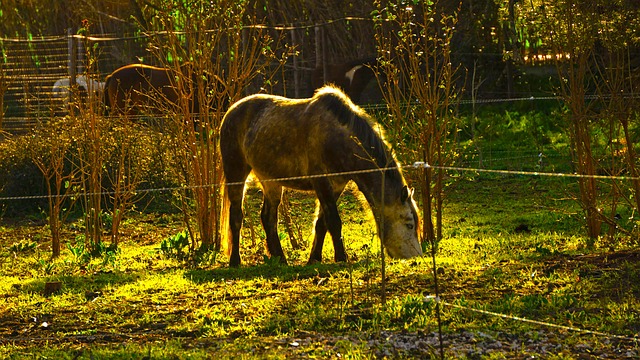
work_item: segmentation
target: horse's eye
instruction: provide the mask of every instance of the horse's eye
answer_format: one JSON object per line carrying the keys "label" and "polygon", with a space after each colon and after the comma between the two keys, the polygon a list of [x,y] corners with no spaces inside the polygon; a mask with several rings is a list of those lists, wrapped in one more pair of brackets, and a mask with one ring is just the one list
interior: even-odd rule
{"label": "horse's eye", "polygon": [[407,228],[411,230],[415,229],[414,228],[414,224],[406,224]]}

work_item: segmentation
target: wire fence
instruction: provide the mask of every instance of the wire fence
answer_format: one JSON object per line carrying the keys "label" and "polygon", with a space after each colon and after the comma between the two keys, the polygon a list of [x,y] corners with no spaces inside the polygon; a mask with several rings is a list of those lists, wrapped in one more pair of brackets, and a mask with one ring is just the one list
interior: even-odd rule
{"label": "wire fence", "polygon": [[[640,339],[639,335],[632,337],[585,329],[578,327],[547,322],[465,306],[449,301],[445,301],[438,295],[425,296],[423,300],[426,304],[434,301],[444,306],[452,308],[499,318],[542,326],[554,329],[592,335],[612,340],[620,340],[638,343]],[[587,175],[572,173],[560,173],[529,171],[502,170],[481,168],[442,166],[433,166],[423,162],[418,161],[401,167],[406,171],[428,168],[442,170],[451,173],[457,173],[464,172],[476,174],[481,173],[509,176],[520,176],[566,178],[585,178],[589,177],[604,180],[626,181],[631,180],[640,180],[640,177],[622,176]],[[292,177],[264,180],[263,181],[281,182],[337,176],[341,177],[346,176],[372,172],[382,172],[386,170],[395,169],[395,167],[364,170]],[[135,190],[135,193],[156,193],[192,190],[202,187],[218,187],[233,185],[244,185],[244,183],[233,183],[223,184],[217,183],[200,186],[187,186],[160,188],[152,188]],[[43,199],[49,198],[51,196],[36,196],[0,197],[0,202],[13,201]],[[116,192],[103,192],[95,195],[114,195]],[[86,193],[77,193],[73,196],[94,195]]]}
{"label": "wire fence", "polygon": [[578,327],[562,325],[546,322],[510,315],[464,306],[444,301],[438,297],[434,296],[426,296],[424,299],[425,302],[435,301],[449,307],[477,313],[510,320],[544,326],[550,328],[594,335],[611,339],[616,339],[635,342],[640,341],[640,334],[633,337],[619,335],[584,329]]}
{"label": "wire fence", "polygon": [[[1,118],[3,131],[27,132],[38,122],[56,115],[64,114],[66,94],[56,90],[56,84],[68,83],[72,73],[81,76],[85,73],[88,49],[93,63],[97,64],[97,71],[88,75],[91,81],[102,82],[106,76],[121,66],[134,63],[162,66],[167,63],[148,51],[151,37],[166,36],[166,32],[157,32],[136,36],[93,35],[89,36],[71,34],[57,36],[23,39],[0,38],[0,53],[3,57],[2,69],[9,85],[4,96],[6,111]],[[358,44],[357,46],[349,46],[351,60],[376,55],[372,36],[367,36],[373,29],[352,25],[356,23],[371,23],[373,19],[358,17],[344,17],[320,22],[302,22],[289,26],[250,25],[246,28],[259,28],[271,32],[273,37],[296,48],[295,56],[290,56],[275,78],[281,79],[276,90],[282,95],[309,96],[313,91],[312,78],[314,69],[324,66],[328,63],[339,63],[344,55],[331,45],[336,42]],[[508,98],[491,95],[491,99],[473,100],[476,104],[518,101],[539,101],[557,99],[556,97],[526,97]],[[381,99],[376,90],[367,89],[373,103]],[[330,33],[345,33],[341,39],[325,38]],[[500,54],[477,53],[459,55],[496,56]],[[350,31],[338,31],[334,30],[352,26]],[[471,100],[461,100],[460,104],[469,104]],[[325,29],[334,29],[319,35]]]}
{"label": "wire fence", "polygon": [[[60,84],[64,84],[68,90],[70,78],[77,76],[84,76],[89,60],[87,56],[90,51],[91,62],[98,65],[88,77],[99,83],[104,81],[105,77],[121,66],[138,63],[157,66],[165,66],[170,60],[160,59],[149,48],[151,43],[159,37],[166,37],[169,33],[160,31],[136,36],[95,35],[91,36],[77,35],[70,32],[66,35],[35,38],[0,38],[0,54],[3,60],[0,69],[8,86],[4,95],[4,114],[0,114],[2,129],[6,131],[19,132],[29,131],[37,122],[55,115],[65,114],[65,101],[68,95],[59,89]],[[323,51],[330,52],[329,45],[325,44],[326,39],[317,37],[311,29],[321,29],[338,25],[343,26],[346,22],[361,21],[365,19],[347,17],[315,24],[307,23],[291,26],[248,25],[245,29],[258,28],[269,32],[274,41],[296,47],[295,56],[287,56],[287,62],[284,67],[273,67],[273,78],[281,80],[274,82],[275,91],[281,95],[294,94],[301,96],[310,95],[313,91],[311,83],[312,71],[319,66],[318,60],[331,61],[331,57],[322,57],[318,54]],[[370,40],[368,45],[358,50],[359,56],[370,56],[374,44]],[[358,35],[348,32],[342,42]],[[286,51],[285,46],[276,51]]]}
{"label": "wire fence", "polygon": [[[401,166],[404,170],[426,168],[442,170],[447,172],[466,173],[478,173],[543,177],[570,178],[591,178],[603,180],[628,181],[635,180],[640,180],[640,177],[628,176],[567,173],[560,173],[536,171],[506,170],[494,169],[431,165],[422,161],[417,161],[412,164]],[[33,195],[0,197],[0,201],[35,200],[62,197],[95,196],[93,195],[106,196],[127,193],[134,194],[171,192],[189,190],[194,190],[200,188],[221,188],[224,186],[232,186],[245,185],[245,182],[234,183],[221,183],[193,186],[185,186],[139,189],[119,192],[113,191],[107,191],[95,193],[81,192],[59,195]],[[260,182],[283,182],[333,177],[341,177],[366,173],[379,172],[396,169],[396,167],[389,167],[385,168],[341,172],[280,178],[266,179],[260,180]],[[503,158],[501,160],[528,158],[532,158],[528,155],[527,157]],[[540,153],[538,157],[543,156]]]}

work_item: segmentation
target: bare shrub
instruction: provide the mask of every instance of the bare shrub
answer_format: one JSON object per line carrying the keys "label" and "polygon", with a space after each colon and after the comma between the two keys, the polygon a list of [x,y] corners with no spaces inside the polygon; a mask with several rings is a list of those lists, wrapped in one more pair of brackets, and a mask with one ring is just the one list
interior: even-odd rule
{"label": "bare shrub", "polygon": [[431,166],[424,168],[420,175],[421,194],[424,217],[423,238],[434,245],[442,235],[442,210],[445,173],[443,169],[438,167],[450,165],[455,157],[455,134],[456,124],[451,113],[451,107],[458,95],[454,86],[454,79],[457,69],[451,65],[451,42],[457,16],[443,13],[437,6],[428,4],[412,6],[400,2],[384,6],[377,2],[376,39],[378,45],[379,71],[378,75],[389,112],[387,126],[395,142],[406,144],[403,153],[407,158],[418,159]]}
{"label": "bare shrub", "polygon": [[[614,2],[579,2],[571,0],[564,1],[544,4],[542,20],[551,33],[550,39],[558,74],[561,80],[558,91],[565,105],[566,128],[571,142],[571,153],[578,178],[579,189],[578,200],[585,214],[585,221],[588,238],[587,246],[593,247],[606,228],[609,246],[614,246],[617,231],[626,232],[619,224],[619,205],[626,199],[635,199],[628,205],[637,210],[640,205],[640,184],[637,179],[632,179],[628,195],[619,176],[624,175],[638,176],[637,163],[630,125],[637,115],[634,80],[637,75],[629,50],[638,45],[628,27],[637,12],[637,5]],[[598,175],[608,175],[611,179],[599,180]]]}
{"label": "bare shrub", "polygon": [[220,249],[219,223],[220,189],[217,185],[222,183],[223,176],[218,151],[218,130],[223,116],[228,106],[243,96],[259,75],[262,82],[260,88],[273,84],[271,65],[282,63],[273,49],[277,48],[273,36],[263,27],[250,25],[258,21],[247,14],[246,2],[220,0],[189,8],[177,1],[169,12],[159,11],[153,15],[158,22],[153,25],[172,30],[166,32],[164,36],[152,38],[151,50],[157,58],[177,74],[174,86],[181,95],[177,106],[162,111],[169,116],[166,131],[171,133],[175,139],[172,143],[176,170],[184,187],[180,208],[185,216],[185,222],[191,242],[192,253],[198,249]]}
{"label": "bare shrub", "polygon": [[53,118],[48,122],[37,127],[33,138],[33,144],[38,146],[30,147],[31,158],[43,175],[48,197],[48,219],[52,240],[52,258],[60,255],[62,225],[69,214],[73,204],[77,198],[74,194],[78,187],[78,167],[69,166],[69,157],[74,141],[74,129],[76,125],[71,116],[61,118]]}

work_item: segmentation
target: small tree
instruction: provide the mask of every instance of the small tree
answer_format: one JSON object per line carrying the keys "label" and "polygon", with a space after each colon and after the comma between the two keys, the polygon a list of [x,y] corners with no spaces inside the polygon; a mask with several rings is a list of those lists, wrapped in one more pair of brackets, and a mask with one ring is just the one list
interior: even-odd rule
{"label": "small tree", "polygon": [[[258,75],[263,75],[265,83],[269,81],[268,69],[272,61],[277,58],[273,39],[263,27],[249,25],[257,21],[246,14],[248,1],[217,0],[188,7],[181,1],[169,1],[168,11],[154,14],[155,22],[150,22],[151,26],[169,30],[164,37],[152,38],[155,56],[176,72],[175,88],[182,94],[177,113],[171,114],[177,165],[181,172],[186,191],[181,207],[184,213],[191,240],[191,250],[197,250],[198,239],[202,248],[220,249],[219,220],[220,189],[217,185],[222,183],[223,177],[218,149],[218,130],[227,107],[240,98]],[[192,231],[190,221],[193,213],[198,233]]]}
{"label": "small tree", "polygon": [[593,117],[592,106],[594,102],[588,102],[586,97],[589,86],[593,87],[593,83],[590,77],[590,62],[593,53],[597,30],[597,23],[596,10],[591,3],[578,4],[573,0],[564,0],[544,8],[548,11],[543,17],[553,35],[550,39],[558,74],[561,80],[559,90],[567,110],[565,115],[568,133],[571,144],[571,153],[576,171],[579,176],[578,180],[580,192],[579,201],[585,213],[587,231],[590,247],[600,235],[602,224],[599,211],[597,179],[593,176],[597,175],[597,161],[592,148],[594,127],[598,124]]}
{"label": "small tree", "polygon": [[[638,76],[640,69],[633,59],[634,54],[639,45],[632,22],[637,18],[640,7],[636,4],[612,1],[600,6],[599,21],[600,27],[594,61],[595,67],[594,76],[599,80],[596,84],[597,94],[603,104],[601,118],[606,122],[608,139],[608,159],[607,174],[615,176],[627,175],[631,177],[630,188],[625,188],[625,183],[617,178],[612,178],[609,215],[604,220],[609,223],[608,238],[611,246],[617,243],[615,236],[616,231],[626,231],[617,224],[618,202],[626,203],[631,208],[640,209],[640,172],[635,144],[637,140],[633,135],[638,114]],[[638,240],[638,228],[634,227],[636,245]]]}
{"label": "small tree", "polygon": [[[81,190],[80,200],[84,210],[85,240],[85,247],[90,253],[100,248],[102,242],[104,214],[103,205],[104,190],[103,183],[105,162],[109,155],[105,152],[109,149],[105,145],[110,143],[106,140],[108,125],[103,119],[101,108],[101,100],[95,96],[93,85],[89,81],[86,98],[81,97],[77,84],[71,84],[72,101],[79,111],[71,111],[69,116],[77,122],[79,132],[75,134],[77,142],[76,153],[73,165],[77,167],[79,174],[79,182]],[[96,58],[92,48],[87,41],[91,24],[85,19],[78,31],[79,35],[84,35],[85,44],[84,48],[86,52],[85,56],[87,60],[84,75],[87,79],[91,79],[97,68]]]}
{"label": "small tree", "polygon": [[[408,155],[429,165],[421,169],[420,178],[424,222],[423,237],[430,246],[435,293],[439,296],[436,260],[438,244],[442,237],[442,225],[445,177],[445,167],[454,160],[456,123],[452,121],[451,106],[456,97],[454,78],[457,69],[451,65],[451,42],[457,16],[443,13],[433,2],[414,2],[412,6],[403,1],[386,5],[376,1],[377,6],[376,25],[376,36],[380,69],[379,78],[389,111],[388,124],[397,143],[409,144]],[[439,303],[436,307],[439,326],[441,326]],[[440,355],[444,356],[443,342],[440,337]]]}
{"label": "small tree", "polygon": [[139,197],[135,191],[143,181],[142,174],[148,166],[144,151],[145,143],[145,137],[139,136],[146,131],[140,131],[137,126],[129,121],[119,122],[115,119],[104,119],[109,123],[113,123],[109,133],[105,137],[109,146],[105,149],[108,157],[105,161],[105,172],[109,188],[106,194],[108,194],[107,205],[110,209],[110,233],[112,246],[118,247],[120,236],[119,230],[123,220],[128,212],[133,209]]}
{"label": "small tree", "polygon": [[410,158],[418,159],[431,166],[423,168],[420,178],[422,201],[424,216],[423,238],[434,246],[442,236],[442,208],[444,196],[445,171],[442,167],[453,163],[455,152],[456,123],[452,120],[451,107],[456,98],[454,79],[457,69],[451,65],[451,42],[456,22],[456,15],[448,15],[439,11],[436,5],[429,2],[412,5],[400,1],[383,6],[381,2],[376,2],[378,8],[376,14],[376,39],[379,51],[378,56],[380,66],[378,75],[389,111],[388,126],[397,144],[409,144],[407,153]]}
{"label": "small tree", "polygon": [[31,158],[43,175],[47,189],[49,208],[48,218],[52,239],[52,258],[60,256],[61,233],[62,226],[69,212],[64,210],[66,205],[67,210],[71,209],[77,197],[73,193],[77,188],[79,169],[67,166],[68,160],[73,144],[73,129],[75,125],[70,117],[52,118],[50,122],[38,127],[34,141],[41,145],[32,147]]}

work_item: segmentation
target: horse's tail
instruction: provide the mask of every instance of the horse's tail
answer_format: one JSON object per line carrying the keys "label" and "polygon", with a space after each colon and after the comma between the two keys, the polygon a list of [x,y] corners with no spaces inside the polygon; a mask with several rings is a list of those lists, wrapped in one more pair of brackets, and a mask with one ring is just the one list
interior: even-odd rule
{"label": "horse's tail", "polygon": [[222,204],[219,217],[220,223],[219,230],[220,228],[220,244],[221,248],[227,256],[230,256],[232,237],[230,225],[229,223],[230,219],[230,201],[227,189],[226,179],[223,175],[222,183],[220,189],[220,193],[222,200]]}

